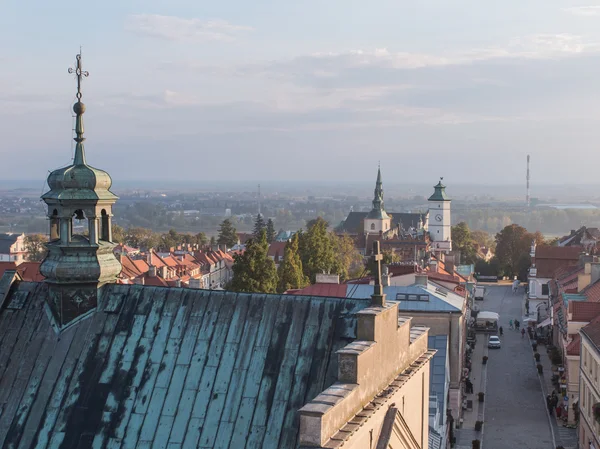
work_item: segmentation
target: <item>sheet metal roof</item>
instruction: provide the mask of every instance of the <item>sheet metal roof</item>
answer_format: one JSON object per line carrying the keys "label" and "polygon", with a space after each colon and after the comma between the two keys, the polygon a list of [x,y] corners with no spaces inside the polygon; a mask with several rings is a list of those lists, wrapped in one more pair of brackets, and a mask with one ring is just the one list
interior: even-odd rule
{"label": "sheet metal roof", "polygon": [[448,335],[428,336],[428,349],[434,349],[437,351],[433,357],[430,367],[430,396],[435,395],[437,398],[441,421],[440,426],[445,420],[445,400],[447,393],[447,377],[448,349]]}
{"label": "sheet metal roof", "polygon": [[219,291],[109,284],[101,288],[98,310],[57,335],[43,304],[47,298],[46,284],[20,282],[0,312],[0,448],[111,448],[132,449],[169,448],[295,448],[298,429],[297,410],[334,382],[337,375],[337,351],[355,337],[355,312],[369,305],[369,301],[284,295],[247,294]]}
{"label": "sheet metal roof", "polygon": [[[427,287],[418,285],[404,286],[388,286],[384,287],[384,292],[389,300],[400,300],[400,311],[405,312],[461,312],[465,299],[458,295],[453,293],[442,287],[429,282]],[[373,285],[354,284],[352,285],[347,285],[347,291],[346,296],[350,298],[370,298],[373,293]]]}

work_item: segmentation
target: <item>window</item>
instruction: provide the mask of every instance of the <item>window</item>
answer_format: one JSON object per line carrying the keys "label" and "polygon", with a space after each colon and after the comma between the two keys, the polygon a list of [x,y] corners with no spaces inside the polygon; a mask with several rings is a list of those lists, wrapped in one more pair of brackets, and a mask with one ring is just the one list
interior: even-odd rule
{"label": "window", "polygon": [[542,295],[543,295],[547,296],[549,293],[549,288],[548,284],[542,284]]}
{"label": "window", "polygon": [[371,230],[375,230],[375,225],[373,222],[370,227]]}

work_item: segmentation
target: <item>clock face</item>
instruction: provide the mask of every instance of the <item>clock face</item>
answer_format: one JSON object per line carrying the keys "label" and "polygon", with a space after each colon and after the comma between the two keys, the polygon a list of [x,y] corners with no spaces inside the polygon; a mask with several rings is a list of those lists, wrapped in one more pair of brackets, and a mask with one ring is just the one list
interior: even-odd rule
{"label": "clock face", "polygon": [[438,214],[435,217],[436,221],[441,222],[442,220],[442,215]]}

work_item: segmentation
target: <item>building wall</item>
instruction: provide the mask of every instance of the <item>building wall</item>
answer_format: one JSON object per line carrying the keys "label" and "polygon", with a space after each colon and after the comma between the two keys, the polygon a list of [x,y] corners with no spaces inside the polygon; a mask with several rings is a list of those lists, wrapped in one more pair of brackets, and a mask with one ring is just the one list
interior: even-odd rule
{"label": "building wall", "polygon": [[391,219],[385,219],[381,220],[379,219],[370,219],[366,218],[364,221],[364,229],[365,233],[373,234],[374,233],[378,234],[380,231],[383,232],[388,231],[391,227]]}
{"label": "building wall", "polygon": [[[430,366],[428,362],[413,376],[391,398],[388,403],[394,403],[406,422],[412,434],[422,448],[428,448],[429,424],[429,386]],[[345,442],[343,447],[349,449],[356,449],[375,448],[381,432],[384,418],[388,409],[387,407],[381,407],[365,424],[361,426],[349,440]]]}
{"label": "building wall", "polygon": [[567,395],[569,398],[568,405],[568,422],[571,424],[575,423],[575,414],[572,405],[579,396],[579,368],[580,360],[579,356],[566,356],[567,372]]}
{"label": "building wall", "polygon": [[[444,246],[444,249],[451,250],[451,212],[450,201],[439,202],[435,201],[430,203],[429,214],[429,231],[431,240],[437,243],[440,243],[440,247]],[[439,214],[441,217],[441,222],[436,218]],[[450,242],[448,244],[444,242]]]}
{"label": "building wall", "polygon": [[463,360],[462,356],[464,347],[465,331],[465,323],[463,314],[454,313],[456,314],[439,312],[435,313],[422,313],[411,311],[402,311],[403,314],[411,316],[413,325],[422,325],[429,328],[429,335],[448,335],[448,354],[450,370],[450,388],[459,388],[462,376],[463,364]]}
{"label": "building wall", "polygon": [[580,420],[580,427],[579,438],[580,447],[585,448],[591,447],[590,442],[598,449],[600,449],[600,424],[597,423],[593,415],[593,406],[600,401],[600,384],[599,380],[600,362],[600,355],[596,349],[589,341],[585,335],[581,334],[582,343],[581,347],[580,374],[579,382],[580,386],[579,396]]}

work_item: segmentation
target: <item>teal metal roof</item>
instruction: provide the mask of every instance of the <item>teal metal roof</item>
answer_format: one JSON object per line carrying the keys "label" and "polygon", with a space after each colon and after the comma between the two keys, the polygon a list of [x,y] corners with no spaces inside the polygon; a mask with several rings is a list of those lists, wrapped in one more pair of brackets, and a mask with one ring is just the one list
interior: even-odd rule
{"label": "teal metal roof", "polygon": [[356,312],[371,304],[368,300],[240,293],[131,285],[108,284],[101,288],[98,310],[57,335],[45,310],[47,287],[44,283],[21,282],[0,310],[0,405],[0,448],[16,447],[27,449],[92,448],[151,449],[217,448],[288,449],[297,447],[298,423],[297,410],[333,383],[338,375],[336,351],[355,338]]}
{"label": "teal metal roof", "polygon": [[441,180],[440,180],[437,185],[434,186],[435,191],[434,192],[428,199],[430,201],[451,201],[451,200],[447,195],[445,191],[446,186],[442,184]]}

